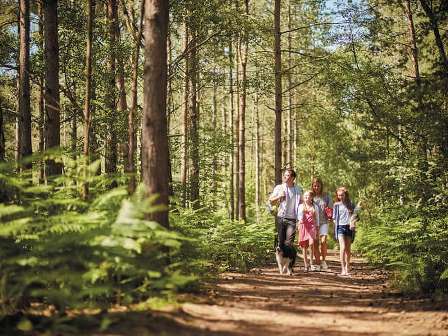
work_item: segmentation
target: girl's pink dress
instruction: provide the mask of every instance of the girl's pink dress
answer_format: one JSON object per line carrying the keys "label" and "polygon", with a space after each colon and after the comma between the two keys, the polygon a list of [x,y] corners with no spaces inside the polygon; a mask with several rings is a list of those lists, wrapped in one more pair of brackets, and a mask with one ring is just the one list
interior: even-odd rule
{"label": "girl's pink dress", "polygon": [[312,211],[304,211],[303,214],[303,224],[299,232],[299,245],[302,247],[306,248],[313,243],[316,238],[316,232],[317,234],[316,227],[314,221],[314,216]]}

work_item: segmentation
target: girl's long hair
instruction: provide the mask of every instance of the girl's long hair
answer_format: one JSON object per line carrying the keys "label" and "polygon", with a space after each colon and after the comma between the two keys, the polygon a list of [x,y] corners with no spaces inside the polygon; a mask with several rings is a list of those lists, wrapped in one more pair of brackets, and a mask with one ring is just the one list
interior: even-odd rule
{"label": "girl's long hair", "polygon": [[[318,183],[319,183],[321,187],[320,190],[320,195],[324,195],[324,185],[322,179],[319,177],[313,177],[312,179],[311,186],[311,190],[313,190],[313,188],[313,184],[317,182]],[[315,194],[314,191],[313,191],[313,195],[317,196],[319,196]]]}
{"label": "girl's long hair", "polygon": [[336,191],[336,200],[339,200],[338,196],[337,198],[337,194],[338,192],[342,192],[345,194],[345,198],[344,202],[342,202],[347,208],[349,211],[350,215],[352,214],[354,210],[354,206],[351,200],[350,201],[350,196],[348,191],[345,187],[341,186]]}

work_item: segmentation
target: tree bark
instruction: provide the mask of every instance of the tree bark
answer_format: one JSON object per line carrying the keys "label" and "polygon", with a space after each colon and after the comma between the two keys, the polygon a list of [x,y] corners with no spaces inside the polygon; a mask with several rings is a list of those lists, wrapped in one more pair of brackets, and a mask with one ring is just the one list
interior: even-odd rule
{"label": "tree bark", "polygon": [[[30,9],[30,0],[19,0],[19,21],[20,26],[19,33],[20,37],[19,58],[19,107],[18,109],[20,121],[18,124],[20,134],[19,138],[21,142],[19,155],[21,159],[26,157],[32,154],[31,119],[30,92]],[[23,167],[28,169],[32,167],[31,163],[27,163]]]}
{"label": "tree bark", "polygon": [[[145,54],[143,108],[142,131],[142,172],[144,184],[148,194],[158,194],[157,204],[162,204],[168,206],[168,194],[169,190],[168,173],[168,139],[166,114],[167,84],[167,50],[168,12],[168,1],[162,0],[145,0],[145,22],[144,26],[145,36]],[[152,214],[152,218],[165,227],[169,227],[168,209]]]}
{"label": "tree bark", "polygon": [[[123,57],[115,50],[116,63],[117,71],[115,80],[118,94],[118,102],[117,115],[121,117],[129,114],[128,109],[126,90],[125,83],[125,74],[123,61]],[[119,46],[121,45],[121,34],[118,15],[118,3],[116,3],[116,9],[113,13],[114,16],[113,21],[115,36],[116,45]],[[128,152],[127,147],[125,150],[121,151],[123,156],[123,162],[125,165],[128,160],[127,156]],[[117,2],[118,0],[114,0]],[[123,148],[123,146],[120,147]]]}
{"label": "tree bark", "polygon": [[419,67],[418,52],[419,54],[416,39],[416,35],[414,23],[413,19],[413,15],[411,6],[411,2],[410,0],[406,0],[406,14],[408,21],[408,26],[411,45],[411,51],[413,63],[414,72],[414,76],[416,80],[417,85],[420,86],[421,81]]}
{"label": "tree bark", "polygon": [[[218,112],[217,101],[217,84],[216,79],[213,80],[212,103],[212,126],[213,134],[216,134],[217,130],[217,116]],[[218,162],[217,153],[213,151],[212,165],[213,169],[212,174],[212,187],[213,199],[213,203],[214,209],[216,206],[216,196],[218,187],[217,180]],[[215,73],[217,77],[216,68]]]}
{"label": "tree bark", "polygon": [[291,54],[292,46],[292,36],[291,32],[292,26],[292,8],[291,0],[289,0],[288,7],[288,70],[287,78],[288,84],[288,104],[287,127],[287,161],[292,168],[294,166],[294,162],[293,147],[294,137],[293,116],[293,103],[292,76],[292,52]]}
{"label": "tree bark", "polygon": [[[105,104],[108,116],[108,126],[105,150],[105,172],[108,174],[114,174],[117,170],[117,162],[118,158],[117,153],[117,141],[116,126],[117,116],[115,87],[116,75],[116,46],[117,40],[116,29],[117,21],[116,23],[117,11],[118,9],[116,0],[107,0],[107,7],[108,29],[109,49],[109,53],[107,77],[107,90],[105,100]],[[116,186],[116,182],[113,182],[111,186],[112,187]]]}
{"label": "tree bark", "polygon": [[233,43],[231,38],[229,45],[229,82],[230,114],[229,120],[230,126],[230,140],[231,144],[230,163],[230,189],[229,193],[230,213],[230,217],[232,220],[235,219],[235,180],[234,176],[235,172],[235,161],[234,148],[235,144],[234,139],[234,117],[235,113],[234,102],[234,91],[233,84],[234,86],[233,75],[233,67],[234,63],[233,56]]}
{"label": "tree bark", "polygon": [[83,133],[84,137],[83,146],[83,154],[85,158],[85,163],[86,165],[84,175],[85,180],[82,187],[82,197],[87,200],[89,196],[89,186],[87,180],[89,177],[89,172],[88,167],[90,160],[90,145],[91,123],[91,109],[92,87],[92,75],[93,45],[93,36],[95,12],[95,7],[96,5],[95,0],[88,0],[88,19],[87,30],[86,53],[86,64],[85,77],[86,85],[85,89],[84,116],[84,128]]}
{"label": "tree bark", "polygon": [[255,124],[255,202],[257,222],[258,223],[260,219],[260,203],[261,205],[260,194],[261,164],[260,151],[261,151],[260,144],[260,130],[259,107],[259,97],[257,92],[255,103],[255,107],[254,110],[255,116],[254,120]]}
{"label": "tree bark", "polygon": [[129,179],[128,188],[129,194],[134,193],[136,186],[136,179],[135,158],[136,146],[135,121],[137,113],[138,91],[138,70],[140,55],[140,47],[143,34],[143,26],[145,6],[145,1],[142,1],[141,5],[140,18],[137,35],[137,39],[135,42],[132,64],[132,72],[131,95],[131,105],[128,116],[128,157],[127,170],[130,175]]}
{"label": "tree bark", "polygon": [[[58,0],[46,0],[44,3],[44,12],[45,58],[45,112],[46,114],[45,141],[46,150],[60,147],[60,100],[59,77],[59,55],[58,32]],[[62,165],[51,159],[46,162],[47,176],[62,174]]]}
{"label": "tree bark", "polygon": [[71,151],[73,159],[76,159],[77,143],[78,139],[77,132],[77,116],[76,111],[73,110],[72,112],[71,123],[71,130],[70,134],[71,138]]}
{"label": "tree bark", "polygon": [[281,136],[282,126],[282,83],[281,60],[281,46],[280,23],[280,10],[281,0],[275,0],[274,7],[274,32],[275,42],[274,46],[275,60],[275,133],[274,156],[275,182],[277,184],[281,183],[282,146],[281,148],[282,140]]}
{"label": "tree bark", "polygon": [[[239,146],[238,150],[239,154],[239,178],[238,201],[238,218],[244,221],[246,220],[245,182],[245,148],[246,144],[245,139],[245,127],[246,109],[247,87],[247,71],[246,73],[248,54],[248,31],[246,27],[243,33],[243,37],[240,43],[240,51],[241,73],[242,77],[241,82],[240,105],[239,118]],[[249,18],[249,0],[244,0],[246,18]]]}
{"label": "tree bark", "polygon": [[198,61],[197,44],[198,30],[193,18],[190,25],[192,42],[190,42],[191,48],[191,70],[189,78],[190,82],[190,89],[189,106],[191,150],[191,162],[190,185],[190,199],[194,208],[199,208],[199,168],[199,112],[197,95],[198,73]]}
{"label": "tree bark", "polygon": [[[239,178],[239,169],[240,171],[239,162],[239,138],[240,126],[239,122],[240,108],[239,102],[240,98],[240,68],[239,53],[237,49],[236,56],[235,62],[236,68],[236,113],[233,120],[234,128],[234,143],[232,148],[234,155],[234,184],[235,206],[234,204],[235,212],[235,219],[239,219],[239,187],[240,183]],[[238,45],[240,42],[240,37],[237,37],[237,48],[238,50]],[[237,5],[239,1],[237,0]]]}
{"label": "tree bark", "polygon": [[190,70],[191,66],[190,64],[189,39],[189,28],[188,17],[184,25],[185,29],[184,43],[185,65],[184,99],[183,106],[182,125],[183,129],[181,155],[181,176],[180,176],[182,191],[182,204],[185,208],[187,204],[188,187],[187,182],[187,176],[189,168],[188,162],[189,154],[188,156],[189,130],[189,112],[190,82]]}
{"label": "tree bark", "polygon": [[1,96],[0,98],[0,162],[5,161],[6,155],[6,150],[5,143],[6,145],[4,130],[3,110],[3,104],[2,106]]}
{"label": "tree bark", "polygon": [[[39,153],[43,153],[45,149],[45,92],[44,73],[40,71],[39,76],[39,128]],[[39,25],[38,23],[39,31],[39,47],[43,56],[44,52],[44,29],[43,6],[42,1],[37,1],[38,7]],[[40,159],[39,172],[39,183],[42,184],[45,182],[45,161]],[[44,63],[44,57],[41,58],[42,63]]]}

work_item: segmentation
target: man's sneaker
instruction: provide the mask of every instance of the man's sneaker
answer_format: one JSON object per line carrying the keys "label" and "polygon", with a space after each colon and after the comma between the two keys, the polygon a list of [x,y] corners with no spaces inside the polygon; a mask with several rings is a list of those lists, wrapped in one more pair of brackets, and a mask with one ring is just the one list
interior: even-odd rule
{"label": "man's sneaker", "polygon": [[321,268],[323,271],[327,271],[329,268],[326,262],[327,261],[321,261]]}

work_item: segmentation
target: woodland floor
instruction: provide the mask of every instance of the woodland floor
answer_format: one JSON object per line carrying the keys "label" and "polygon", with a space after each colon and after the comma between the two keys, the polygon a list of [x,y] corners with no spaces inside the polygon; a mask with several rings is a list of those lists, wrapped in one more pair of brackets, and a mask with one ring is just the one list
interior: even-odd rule
{"label": "woodland floor", "polygon": [[236,273],[224,273],[216,284],[210,284],[207,293],[188,298],[189,302],[174,311],[153,313],[121,313],[107,332],[90,334],[94,335],[222,335],[339,335],[448,335],[448,302],[401,295],[390,287],[387,273],[369,266],[361,259],[355,257],[351,278],[337,276],[340,269],[335,252],[329,256],[330,271],[305,273],[297,267],[293,276],[279,275],[275,264],[261,268],[257,268],[246,274]]}

